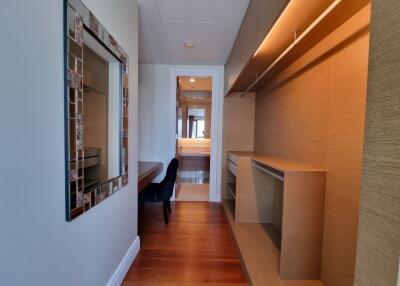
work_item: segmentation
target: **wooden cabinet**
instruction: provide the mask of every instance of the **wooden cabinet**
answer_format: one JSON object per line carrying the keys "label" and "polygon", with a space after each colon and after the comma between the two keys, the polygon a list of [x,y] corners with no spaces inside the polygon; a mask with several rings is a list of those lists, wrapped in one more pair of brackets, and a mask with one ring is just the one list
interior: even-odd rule
{"label": "wooden cabinet", "polygon": [[[290,0],[270,29],[261,44],[255,49],[255,53],[250,57],[234,81],[226,79],[226,95],[236,92],[257,92],[263,89],[268,81],[312,48],[369,3],[371,0],[344,0],[340,1],[324,0],[316,0],[312,1],[304,0]],[[237,55],[235,57],[231,56],[227,64],[228,68],[241,56]],[[226,77],[233,77],[228,70]],[[241,38],[241,30],[237,38]],[[246,15],[245,20],[250,16]]]}
{"label": "wooden cabinet", "polygon": [[284,279],[320,279],[320,274],[325,193],[326,172],[306,165],[264,156],[249,152],[229,152],[227,156],[227,167],[230,173],[227,184],[228,190],[235,186],[232,198],[234,202],[234,218],[236,223],[252,223],[265,224],[275,234],[271,239],[277,240],[277,246],[280,250],[280,276]]}

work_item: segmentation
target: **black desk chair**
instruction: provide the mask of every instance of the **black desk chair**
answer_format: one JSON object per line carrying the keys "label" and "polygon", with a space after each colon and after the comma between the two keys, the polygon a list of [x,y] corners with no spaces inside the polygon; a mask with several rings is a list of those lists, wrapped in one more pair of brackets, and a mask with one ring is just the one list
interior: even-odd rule
{"label": "black desk chair", "polygon": [[170,203],[170,199],[173,193],[178,167],[179,161],[175,158],[169,163],[165,177],[160,183],[152,183],[147,186],[144,190],[139,193],[138,198],[140,204],[142,205],[146,202],[156,203],[159,202],[163,202],[163,208],[164,218],[165,224],[168,224],[168,217],[171,210]]}

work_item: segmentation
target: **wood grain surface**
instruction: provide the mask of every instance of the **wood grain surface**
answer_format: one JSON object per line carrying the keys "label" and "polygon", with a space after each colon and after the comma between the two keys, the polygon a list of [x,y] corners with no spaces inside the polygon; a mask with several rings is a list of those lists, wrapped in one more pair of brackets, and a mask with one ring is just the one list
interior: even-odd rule
{"label": "wood grain surface", "polygon": [[270,81],[269,85],[256,95],[255,152],[274,157],[285,158],[290,161],[306,164],[319,169],[326,169],[327,173],[323,245],[322,250],[322,281],[328,285],[337,286],[353,286],[354,277],[357,237],[359,200],[364,131],[365,105],[367,88],[370,8],[369,4],[277,76]]}
{"label": "wood grain surface", "polygon": [[355,285],[360,286],[369,286],[400,285],[399,267],[400,247],[400,32],[400,0],[372,0],[371,36],[368,88],[364,156],[360,210],[360,222],[357,252],[357,261]]}
{"label": "wood grain surface", "polygon": [[324,284],[319,280],[285,280],[280,277],[280,255],[276,240],[280,238],[271,224],[235,223],[234,218],[234,205],[229,201],[225,201],[224,204],[228,220],[232,228],[245,268],[247,275],[253,286],[323,286]]}
{"label": "wood grain surface", "polygon": [[151,183],[154,178],[162,172],[163,168],[163,164],[160,162],[151,162],[139,161],[138,164],[138,192],[141,192],[145,187]]}
{"label": "wood grain surface", "polygon": [[[222,162],[226,162],[227,151],[253,151],[254,144],[255,97],[255,93],[246,95],[245,97],[240,97],[240,94],[233,94],[230,96],[224,98],[223,132]],[[226,184],[228,180],[228,173],[226,169],[226,164],[222,164],[222,178],[221,182],[222,190],[222,197],[227,199],[226,188]]]}
{"label": "wood grain surface", "polygon": [[243,274],[240,260],[236,252],[236,249],[221,203],[189,202],[171,202],[172,211],[169,225],[164,224],[162,216],[162,205],[154,204],[147,204],[140,214],[139,223],[139,235],[141,239],[141,251],[128,272],[122,285],[127,286],[152,286],[156,285],[163,286],[177,286],[181,285],[208,286],[245,286],[247,283]]}
{"label": "wood grain surface", "polygon": [[[321,279],[321,255],[324,215],[326,172],[310,168],[306,165],[291,162],[287,160],[280,160],[248,152],[229,152],[229,157],[237,163],[236,188],[236,199],[234,203],[234,219],[236,223],[267,223],[273,226],[279,235],[278,242],[280,246],[280,277],[284,279]],[[256,168],[254,162],[274,173],[280,171],[281,180]]]}

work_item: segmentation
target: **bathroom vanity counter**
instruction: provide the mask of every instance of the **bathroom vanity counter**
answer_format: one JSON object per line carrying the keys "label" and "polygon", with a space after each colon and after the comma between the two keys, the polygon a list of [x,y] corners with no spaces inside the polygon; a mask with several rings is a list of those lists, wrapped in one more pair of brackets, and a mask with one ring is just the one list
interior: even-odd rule
{"label": "bathroom vanity counter", "polygon": [[179,157],[210,157],[210,152],[208,151],[197,151],[199,152],[193,151],[181,151],[179,152],[178,153]]}

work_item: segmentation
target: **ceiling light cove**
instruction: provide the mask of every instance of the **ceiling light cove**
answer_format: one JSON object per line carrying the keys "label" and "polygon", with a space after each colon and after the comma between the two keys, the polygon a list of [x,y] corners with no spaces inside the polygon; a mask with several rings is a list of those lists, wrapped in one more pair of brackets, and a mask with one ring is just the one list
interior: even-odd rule
{"label": "ceiling light cove", "polygon": [[[216,0],[156,0],[156,4],[160,15],[162,19],[165,23],[172,24],[214,24],[217,20],[218,15],[217,12],[217,5]],[[143,0],[148,1],[150,0]]]}

